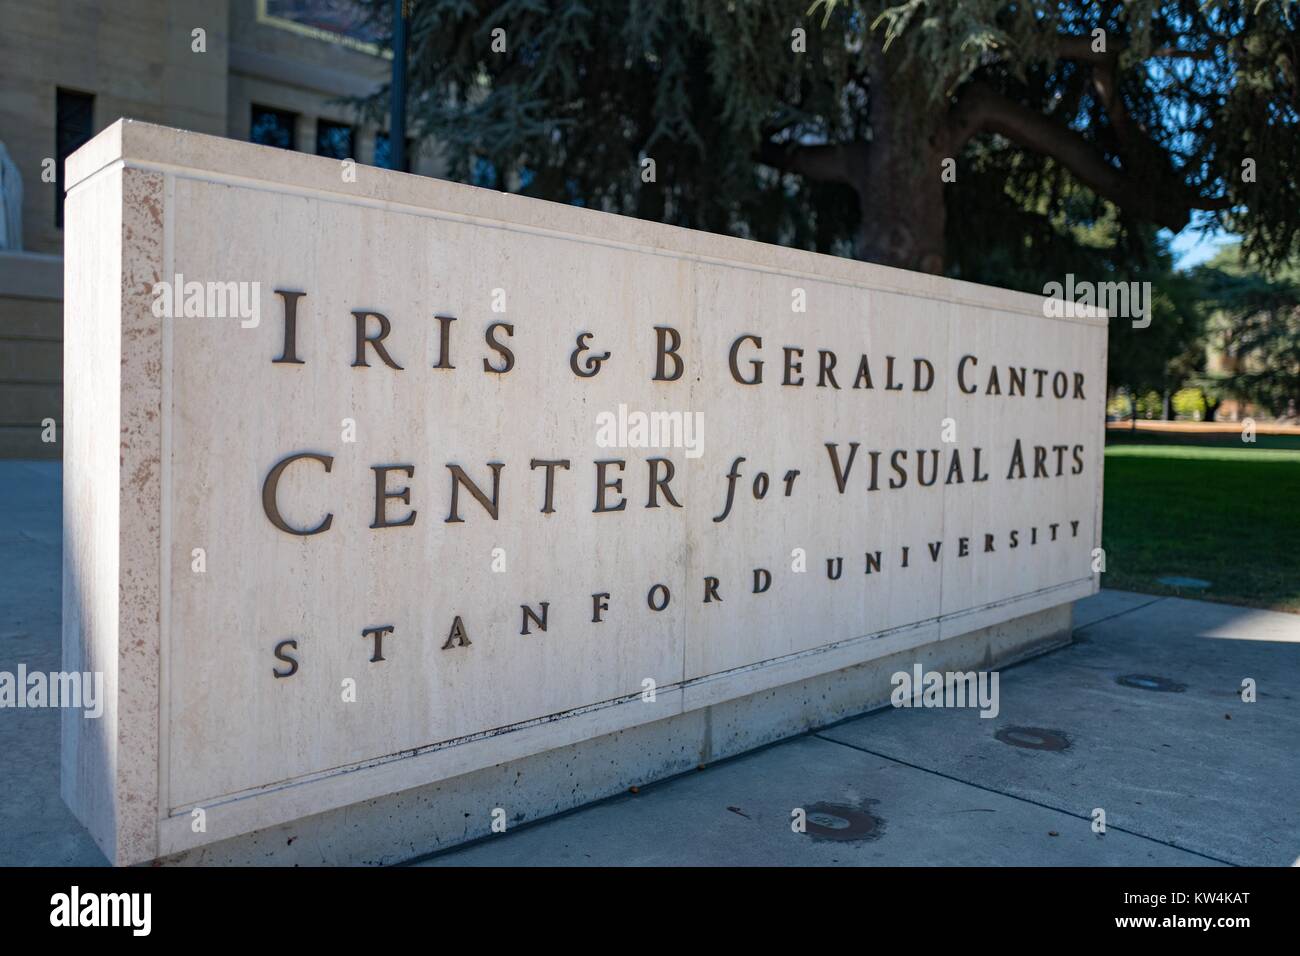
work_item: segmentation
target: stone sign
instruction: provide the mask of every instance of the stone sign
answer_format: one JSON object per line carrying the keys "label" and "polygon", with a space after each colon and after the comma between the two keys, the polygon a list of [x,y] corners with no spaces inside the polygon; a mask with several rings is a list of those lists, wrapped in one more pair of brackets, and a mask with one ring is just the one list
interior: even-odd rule
{"label": "stone sign", "polygon": [[118,122],[68,161],[64,631],[66,669],[105,672],[105,716],[64,720],[64,796],[115,863],[142,861],[748,695],[1068,603],[1097,589],[1093,552],[1100,542],[1106,323],[1095,315],[1048,316],[1040,298],[136,123]]}

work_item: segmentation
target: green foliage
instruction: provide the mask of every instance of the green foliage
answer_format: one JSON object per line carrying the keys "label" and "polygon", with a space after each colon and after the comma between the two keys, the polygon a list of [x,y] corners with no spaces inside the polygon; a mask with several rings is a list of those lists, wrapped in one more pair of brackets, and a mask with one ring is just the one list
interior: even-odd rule
{"label": "green foliage", "polygon": [[[452,179],[689,227],[846,254],[855,205],[847,187],[783,178],[753,160],[764,123],[779,121],[796,130],[806,115],[834,112],[835,85],[828,78],[845,74],[851,53],[820,29],[809,29],[807,55],[790,52],[790,29],[802,21],[791,2],[726,4],[700,0],[569,0],[430,0],[415,4],[409,29],[411,112],[414,131],[437,142]],[[388,106],[385,93],[361,104],[378,120]],[[506,53],[492,53],[492,30],[505,29]],[[641,182],[643,157],[655,160],[655,183]],[[372,2],[377,22],[386,24],[390,3]]]}
{"label": "green foliage", "polygon": [[1194,387],[1188,387],[1179,390],[1172,395],[1171,401],[1176,417],[1196,421],[1204,420],[1207,408],[1205,397],[1200,388]]}
{"label": "green foliage", "polygon": [[1128,394],[1117,394],[1107,400],[1106,409],[1106,415],[1110,418],[1118,419],[1132,417],[1135,406]]}
{"label": "green foliage", "polygon": [[[852,252],[861,230],[896,229],[910,220],[905,201],[931,187],[936,175],[920,152],[883,173],[866,164],[845,183],[780,172],[757,159],[763,145],[845,144],[873,150],[890,135],[920,149],[941,135],[966,89],[976,80],[1023,109],[1077,133],[1077,143],[1144,185],[1137,194],[1157,196],[1175,220],[1208,197],[1212,222],[1240,232],[1258,261],[1273,268],[1300,253],[1296,65],[1300,57],[1296,2],[1276,0],[1132,0],[1126,3],[948,0],[786,0],[415,0],[410,22],[410,107],[415,133],[437,141],[454,179],[671,223],[841,254]],[[981,281],[999,281],[1010,273],[1020,288],[1036,288],[1067,271],[1085,275],[1100,258],[1107,269],[1144,268],[1150,223],[1122,203],[1114,207],[1082,185],[1061,157],[989,133],[972,138],[958,158],[958,181],[946,186],[948,272]],[[1089,37],[1096,28],[1119,55],[1118,91],[1129,123],[1120,128],[1101,100],[1091,64],[1059,53],[1060,36]],[[1115,218],[1114,247],[1108,252],[1082,245],[1064,224],[1086,224]],[[392,3],[369,0],[376,22],[386,26]],[[882,195],[891,198],[890,222],[870,219]],[[363,103],[373,117],[387,109],[386,90]],[[655,160],[656,183],[642,183],[640,160]],[[506,30],[507,52],[492,52],[492,30]],[[807,52],[793,51],[791,30],[806,30]],[[1244,159],[1255,162],[1255,183],[1242,181]]]}
{"label": "green foliage", "polygon": [[1135,400],[1136,418],[1150,420],[1158,420],[1163,419],[1163,399],[1161,394],[1152,390],[1142,394],[1138,394]]}
{"label": "green foliage", "polygon": [[1230,357],[1236,369],[1205,380],[1220,393],[1228,393],[1258,404],[1278,415],[1294,414],[1300,402],[1300,269],[1290,265],[1271,278],[1251,262],[1239,246],[1224,249],[1215,259],[1197,271],[1196,279],[1202,288],[1207,308],[1211,311],[1208,334],[1210,343]]}

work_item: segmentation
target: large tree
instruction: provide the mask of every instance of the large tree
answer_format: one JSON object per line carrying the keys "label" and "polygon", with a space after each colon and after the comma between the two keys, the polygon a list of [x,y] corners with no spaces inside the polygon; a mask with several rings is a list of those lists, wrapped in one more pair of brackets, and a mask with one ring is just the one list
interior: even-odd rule
{"label": "large tree", "polygon": [[1275,276],[1266,276],[1242,255],[1240,246],[1229,246],[1192,276],[1199,287],[1203,307],[1209,311],[1207,332],[1209,344],[1226,358],[1226,367],[1200,376],[1197,381],[1216,405],[1218,396],[1230,395],[1255,403],[1275,415],[1295,417],[1300,406],[1300,263],[1283,269]]}
{"label": "large tree", "polygon": [[[1068,225],[1112,216],[1120,227],[1111,258],[1148,248],[1151,227],[1184,228],[1194,217],[1238,231],[1256,259],[1273,266],[1300,253],[1300,85],[1300,5],[1278,0],[1136,0],[1064,4],[1042,0],[817,0],[677,0],[415,0],[410,21],[410,111],[416,132],[437,142],[454,178],[661,221],[827,251],[913,269],[983,278],[989,256],[1028,257],[1041,264],[1078,262]],[[386,23],[392,4],[373,0],[376,21]],[[367,104],[376,116],[386,107],[386,90]],[[646,159],[654,161],[654,180],[645,182]]]}

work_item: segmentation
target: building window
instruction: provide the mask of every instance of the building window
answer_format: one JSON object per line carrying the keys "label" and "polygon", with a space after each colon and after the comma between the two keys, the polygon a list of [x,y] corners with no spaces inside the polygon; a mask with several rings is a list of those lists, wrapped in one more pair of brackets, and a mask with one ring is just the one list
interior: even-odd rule
{"label": "building window", "polygon": [[252,111],[250,134],[250,142],[287,149],[295,149],[295,136],[296,114],[286,111],[254,105]]}
{"label": "building window", "polygon": [[[393,169],[389,143],[388,133],[381,132],[376,134],[374,153],[374,165],[381,168]],[[411,172],[411,162],[414,145],[413,139],[407,138],[406,143],[405,160],[402,171]]]}
{"label": "building window", "polygon": [[94,131],[93,116],[94,95],[59,88],[56,92],[56,154],[57,158],[56,169],[57,196],[56,205],[56,226],[62,229],[64,218],[64,160],[92,137]]}
{"label": "building window", "polygon": [[316,142],[316,155],[339,159],[351,158],[353,154],[353,142],[354,132],[351,126],[322,119],[317,121]]}

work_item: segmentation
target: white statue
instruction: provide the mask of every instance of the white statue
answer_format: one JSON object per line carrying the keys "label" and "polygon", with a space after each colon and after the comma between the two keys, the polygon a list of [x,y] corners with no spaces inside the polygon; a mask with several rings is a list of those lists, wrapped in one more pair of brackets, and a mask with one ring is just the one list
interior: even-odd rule
{"label": "white statue", "polygon": [[0,250],[22,251],[22,183],[18,168],[9,155],[3,143],[0,141]]}

